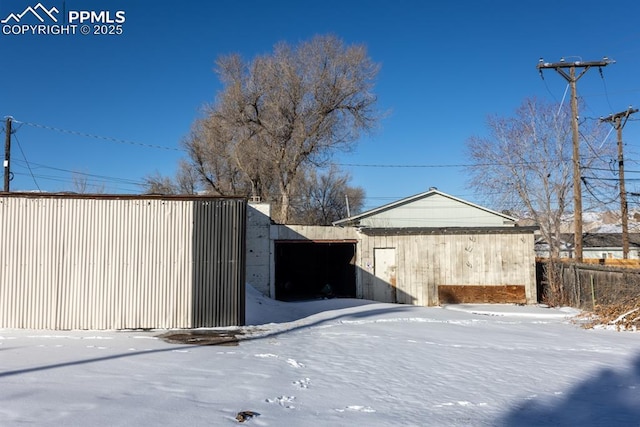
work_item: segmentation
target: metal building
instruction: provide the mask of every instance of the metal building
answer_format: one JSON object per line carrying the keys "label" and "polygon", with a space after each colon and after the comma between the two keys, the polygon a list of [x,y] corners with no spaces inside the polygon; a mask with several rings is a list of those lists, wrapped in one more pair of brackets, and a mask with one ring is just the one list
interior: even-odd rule
{"label": "metal building", "polygon": [[237,198],[92,195],[29,193],[1,193],[0,198],[0,328],[75,329],[137,329],[217,327],[245,324],[245,264],[246,200]]}

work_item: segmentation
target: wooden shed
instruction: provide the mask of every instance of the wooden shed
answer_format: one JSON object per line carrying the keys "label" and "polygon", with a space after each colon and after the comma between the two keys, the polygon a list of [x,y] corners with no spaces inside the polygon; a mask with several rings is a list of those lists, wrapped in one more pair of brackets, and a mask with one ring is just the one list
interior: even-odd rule
{"label": "wooden shed", "polygon": [[430,190],[336,222],[335,226],[357,229],[361,236],[357,253],[359,287],[362,297],[378,301],[425,305],[462,302],[537,303],[535,280],[534,227],[517,227],[515,218],[454,197],[434,189]]}
{"label": "wooden shed", "polygon": [[23,193],[1,193],[0,201],[0,328],[69,329],[120,329],[191,328],[242,325],[245,319],[245,266],[246,200],[238,198],[94,195]]}
{"label": "wooden shed", "polygon": [[514,218],[432,189],[427,191],[336,222],[333,227],[274,224],[270,219],[268,206],[249,206],[248,281],[260,291],[278,299],[318,298],[326,295],[362,298],[383,302],[402,303],[428,306],[459,302],[537,303],[535,270],[534,232],[538,227],[518,227]]}

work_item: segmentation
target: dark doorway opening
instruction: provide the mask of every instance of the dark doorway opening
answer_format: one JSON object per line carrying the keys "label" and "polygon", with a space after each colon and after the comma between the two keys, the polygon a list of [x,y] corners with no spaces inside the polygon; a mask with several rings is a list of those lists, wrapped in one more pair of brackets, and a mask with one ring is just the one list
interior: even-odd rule
{"label": "dark doorway opening", "polygon": [[339,242],[275,241],[275,261],[276,299],[285,301],[335,297],[356,298],[356,279],[355,264],[356,242]]}

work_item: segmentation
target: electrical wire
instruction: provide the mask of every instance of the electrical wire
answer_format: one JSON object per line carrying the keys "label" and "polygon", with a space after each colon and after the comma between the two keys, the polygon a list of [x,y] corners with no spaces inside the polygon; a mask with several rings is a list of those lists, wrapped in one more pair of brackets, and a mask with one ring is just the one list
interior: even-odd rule
{"label": "electrical wire", "polygon": [[[30,176],[39,192],[42,191],[37,179],[43,180],[63,182],[77,184],[78,180],[75,176],[79,175],[83,177],[93,177],[90,181],[104,186],[105,182],[111,183],[129,185],[138,187],[135,191],[139,191],[139,187],[144,187],[144,182],[121,178],[102,175],[98,175],[86,173],[29,162],[22,147],[16,137],[16,139],[24,160],[22,164],[28,170],[28,174],[14,173],[18,175]],[[127,140],[75,131],[36,123],[12,119],[12,123],[15,124],[12,130],[14,137],[16,132],[25,125],[32,127],[71,135],[124,144],[134,145],[149,148],[183,152],[179,148],[148,144]],[[71,178],[47,175],[39,175],[33,172],[35,168],[40,168],[73,174]],[[21,161],[17,160],[16,165],[21,164]]]}
{"label": "electrical wire", "polygon": [[31,165],[38,168],[47,169],[63,172],[66,172],[83,176],[97,178],[120,183],[125,184],[138,185],[142,185],[143,182],[125,178],[115,177],[105,175],[101,175],[82,172],[61,168],[46,165],[38,163],[31,163]]}
{"label": "electrical wire", "polygon": [[27,159],[24,151],[17,137],[17,134],[12,134],[13,138],[17,144],[26,164],[30,174],[38,191],[41,191],[40,186],[39,186],[34,174],[29,163]]}
{"label": "electrical wire", "polygon": [[608,139],[614,129],[613,127],[612,127],[604,138],[602,142],[601,143],[598,148],[601,149],[604,145]]}
{"label": "electrical wire", "polygon": [[[353,167],[380,168],[423,168],[427,169],[432,168],[454,168],[477,167],[495,166],[499,163],[475,164],[453,164],[437,165],[417,164],[413,165],[391,164],[369,164],[347,163],[334,163],[338,166]],[[540,163],[532,161],[533,162],[521,162],[513,165],[520,166],[534,165]],[[569,159],[564,160],[569,162]]]}
{"label": "electrical wire", "polygon": [[[64,183],[67,184],[73,184],[74,182],[72,178],[59,176],[45,175],[35,174],[36,177],[41,180]],[[128,193],[132,191],[132,188],[129,187],[115,186],[110,185],[108,189],[121,190]],[[28,174],[19,172],[15,172],[15,176],[29,176]],[[90,181],[99,184],[104,184],[103,182],[97,181]]]}
{"label": "electrical wire", "polygon": [[602,67],[599,67],[599,74],[600,74],[603,85],[605,96],[605,98],[610,109],[610,112],[614,110],[612,106],[609,98],[607,85],[606,80],[602,71]]}
{"label": "electrical wire", "polygon": [[337,166],[358,167],[383,168],[453,168],[475,166],[490,166],[488,165],[480,165],[460,164],[438,165],[430,165],[420,164],[412,165],[390,164],[366,164],[344,163],[336,163]]}
{"label": "electrical wire", "polygon": [[542,70],[540,70],[540,74],[542,78],[542,80],[547,91],[551,96],[556,103],[558,103],[558,101],[554,93],[552,92],[543,76]]}
{"label": "electrical wire", "polygon": [[[588,176],[584,176],[581,178],[586,179],[590,179],[602,181],[613,181],[618,182],[620,178],[608,178],[592,176],[586,177]],[[628,181],[640,181],[640,178],[625,178],[625,182]]]}
{"label": "electrical wire", "polygon": [[123,144],[135,145],[150,148],[183,152],[185,151],[179,148],[157,145],[143,143],[132,141],[111,137],[103,136],[76,131],[63,129],[31,122],[14,120],[14,122],[37,128],[54,131],[67,134],[112,142]]}
{"label": "electrical wire", "polygon": [[[596,195],[595,192],[598,187],[594,186],[589,182],[589,178],[585,177],[582,177],[582,182],[584,183],[584,187],[587,191],[598,204],[603,207],[607,206],[619,200],[619,195],[616,196],[607,200],[602,200],[602,198],[607,197],[611,197],[607,194],[606,196],[601,194],[602,195]],[[597,178],[595,180],[601,180],[603,179]]]}
{"label": "electrical wire", "polygon": [[556,114],[557,118],[559,116],[566,97],[566,95],[570,86],[568,83],[565,88],[565,89],[561,102],[560,102],[558,110]]}
{"label": "electrical wire", "polygon": [[[106,185],[113,190],[118,190],[126,192],[139,192],[140,188],[144,187],[144,182],[123,178],[101,175],[87,173],[49,166],[36,163],[31,163],[32,169],[43,169],[67,173],[71,175],[60,175],[40,174],[34,173],[34,177],[45,181],[60,182],[74,186],[80,186],[84,183],[88,183],[95,187],[100,189],[100,193]],[[84,181],[79,181],[76,176],[89,177]],[[19,176],[26,176],[28,174],[17,172],[14,173]],[[20,163],[18,160],[16,164]]]}
{"label": "electrical wire", "polygon": [[[39,190],[40,188],[35,177],[49,180],[73,183],[73,179],[64,178],[56,176],[37,175],[33,173],[32,166],[81,175],[87,177],[92,177],[116,183],[140,187],[144,186],[144,182],[110,176],[90,174],[28,162],[23,151],[25,163],[29,171],[29,175],[34,181]],[[149,148],[183,152],[185,151],[179,148],[148,144],[127,140],[74,131],[25,121],[13,120],[18,126],[16,130],[25,125],[33,127],[67,134],[112,142],[123,144],[135,145]],[[337,163],[337,166],[376,168],[433,168],[431,169],[494,166],[493,164],[456,164],[440,165],[418,164],[414,165],[400,164],[368,164],[346,163]],[[376,199],[381,200],[397,200],[397,198],[391,197],[380,197],[376,198],[364,198],[370,200]],[[561,107],[564,102],[569,85],[567,85],[562,100]],[[537,163],[535,162],[524,162],[520,165],[524,166]],[[590,149],[594,152],[594,158],[600,158],[590,145]],[[605,143],[611,131],[601,144],[600,147]],[[553,95],[547,85],[545,80],[545,85],[553,97]],[[563,161],[571,161],[569,158]],[[92,181],[101,182],[96,180]]]}

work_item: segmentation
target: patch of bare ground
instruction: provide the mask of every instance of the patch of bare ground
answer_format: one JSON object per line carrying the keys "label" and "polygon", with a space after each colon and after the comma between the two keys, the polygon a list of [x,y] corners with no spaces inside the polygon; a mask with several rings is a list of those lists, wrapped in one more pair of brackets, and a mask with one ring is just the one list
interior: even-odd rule
{"label": "patch of bare ground", "polygon": [[165,341],[172,344],[210,345],[237,346],[244,332],[240,329],[228,330],[189,330],[171,331],[162,334],[158,336]]}

